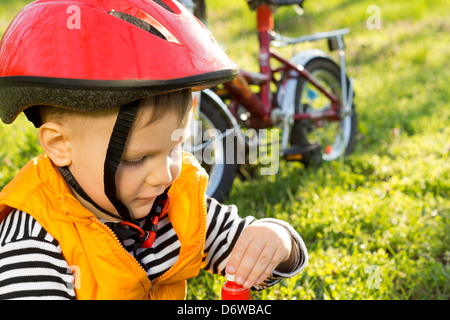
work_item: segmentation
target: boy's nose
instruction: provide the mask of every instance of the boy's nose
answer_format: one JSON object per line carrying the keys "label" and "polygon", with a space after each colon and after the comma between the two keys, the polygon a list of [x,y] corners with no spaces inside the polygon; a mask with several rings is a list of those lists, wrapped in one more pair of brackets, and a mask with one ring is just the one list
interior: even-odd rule
{"label": "boy's nose", "polygon": [[172,175],[170,161],[166,161],[163,163],[147,175],[146,182],[147,184],[155,187],[162,186],[166,186],[170,184],[172,180]]}

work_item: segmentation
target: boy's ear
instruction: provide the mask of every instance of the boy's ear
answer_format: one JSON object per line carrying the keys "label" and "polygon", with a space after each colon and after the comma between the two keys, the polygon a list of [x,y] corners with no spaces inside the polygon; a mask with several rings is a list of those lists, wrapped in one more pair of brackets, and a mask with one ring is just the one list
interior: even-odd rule
{"label": "boy's ear", "polygon": [[41,146],[44,151],[55,164],[60,167],[68,166],[71,162],[71,146],[69,138],[68,140],[67,130],[62,126],[54,122],[45,122],[39,129],[39,139]]}

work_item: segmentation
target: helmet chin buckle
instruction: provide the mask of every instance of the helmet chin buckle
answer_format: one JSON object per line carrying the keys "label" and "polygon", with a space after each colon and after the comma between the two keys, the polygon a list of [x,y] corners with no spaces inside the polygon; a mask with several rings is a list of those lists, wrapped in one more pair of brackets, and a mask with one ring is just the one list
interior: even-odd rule
{"label": "helmet chin buckle", "polygon": [[137,231],[139,235],[139,239],[140,247],[145,248],[151,248],[153,245],[156,238],[156,233],[158,229],[158,222],[167,214],[170,200],[169,194],[163,194],[156,199],[152,210],[149,215],[145,220],[143,228],[136,224],[128,221],[123,221],[119,224],[123,227],[129,230],[133,229]]}

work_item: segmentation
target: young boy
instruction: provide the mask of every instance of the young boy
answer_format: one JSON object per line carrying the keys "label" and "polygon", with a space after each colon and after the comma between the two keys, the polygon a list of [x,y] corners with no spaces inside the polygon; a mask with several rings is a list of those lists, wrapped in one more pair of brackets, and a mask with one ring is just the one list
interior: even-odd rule
{"label": "young boy", "polygon": [[183,141],[189,137],[189,121],[191,113],[191,92],[232,79],[238,69],[220,49],[203,26],[176,2],[171,0],[85,1],[74,2],[38,0],[24,8],[9,27],[0,44],[0,116],[6,124],[11,123],[22,110],[39,129],[39,141],[45,153],[29,162],[0,193],[0,298],[89,299],[184,299],[186,292],[186,279],[196,276],[201,268],[217,274],[233,273],[237,283],[259,290],[300,272],[307,264],[307,253],[301,237],[287,223],[273,219],[239,218],[236,207],[223,205],[205,195],[207,175],[192,155],[182,151]]}

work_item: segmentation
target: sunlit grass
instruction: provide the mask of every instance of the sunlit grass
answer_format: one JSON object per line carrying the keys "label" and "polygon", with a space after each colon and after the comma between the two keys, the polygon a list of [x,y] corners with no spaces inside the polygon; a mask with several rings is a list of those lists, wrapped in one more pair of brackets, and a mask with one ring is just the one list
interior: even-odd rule
{"label": "sunlit grass", "polygon": [[[450,28],[445,1],[377,1],[381,16],[381,29],[367,30],[366,21],[370,14],[365,11],[372,1],[305,1],[305,14],[298,17],[290,7],[277,10],[275,24],[281,33],[291,36],[347,27],[353,31],[346,38],[348,71],[355,81],[359,130],[355,152],[346,159],[306,170],[301,164],[281,162],[278,174],[273,176],[259,176],[250,181],[236,180],[229,202],[237,204],[242,216],[273,217],[288,221],[302,236],[309,250],[310,263],[303,273],[280,283],[271,289],[252,295],[256,299],[450,299],[450,128],[450,92],[447,87],[450,82]],[[240,66],[253,71],[257,70],[257,42],[254,12],[250,12],[245,1],[207,0],[209,25],[216,38]],[[0,125],[0,190],[31,157],[41,152],[36,136],[36,130],[22,117],[12,126]],[[201,272],[201,276],[188,281],[188,299],[218,299],[223,278]],[[24,1],[1,1],[0,6],[0,34],[5,28]],[[288,57],[293,51],[283,50]]]}
{"label": "sunlit grass", "polygon": [[[306,170],[299,164],[282,162],[278,175],[236,183],[229,202],[236,203],[244,216],[249,214],[261,217],[276,217],[290,222],[301,234],[308,246],[310,257],[309,265],[303,274],[284,281],[270,290],[254,295],[254,299],[448,299],[450,295],[450,250],[449,239],[450,229],[449,172],[450,132],[448,125],[450,118],[449,91],[446,85],[449,81],[449,25],[443,12],[444,2],[403,1],[398,2],[378,1],[381,14],[381,29],[370,30],[366,27],[368,1],[336,1],[305,2],[305,13],[301,18],[288,8],[278,9],[274,21],[281,33],[291,36],[340,28],[350,27],[352,31],[346,39],[349,72],[356,84],[356,102],[359,118],[358,142],[354,154],[343,161],[324,165],[319,168]],[[240,23],[243,36],[238,35],[236,12],[230,17],[225,10],[218,10],[226,1],[210,1],[211,17],[222,21],[217,25],[211,22],[211,27],[232,57],[246,69],[257,70],[257,37],[246,33],[255,26],[248,20]],[[203,287],[203,278],[191,280],[190,298],[196,298],[195,288]],[[222,279],[219,277],[211,288],[216,288]],[[209,298],[218,298],[218,288]],[[242,11],[247,11],[246,4],[242,3]],[[210,286],[212,276],[207,276]]]}

